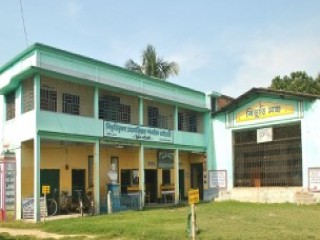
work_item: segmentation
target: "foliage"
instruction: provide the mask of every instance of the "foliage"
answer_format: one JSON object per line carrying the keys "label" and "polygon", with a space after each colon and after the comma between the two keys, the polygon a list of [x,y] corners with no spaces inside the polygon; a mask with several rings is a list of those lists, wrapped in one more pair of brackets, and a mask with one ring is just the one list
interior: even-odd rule
{"label": "foliage", "polygon": [[280,76],[275,77],[272,81],[272,83],[270,87],[271,89],[288,91],[299,92],[303,93],[320,95],[320,75],[315,79],[314,79],[310,76],[308,76],[306,72],[302,71],[295,71],[297,72],[292,72],[289,76],[285,75],[282,79]]}
{"label": "foliage", "polygon": [[177,63],[173,61],[171,62],[165,61],[157,55],[157,53],[155,49],[152,45],[147,45],[146,49],[144,50],[143,50],[141,58],[142,61],[141,65],[135,62],[131,59],[130,59],[125,63],[125,67],[129,70],[142,74],[157,78],[164,80],[168,78],[169,76],[174,75],[178,75],[179,71],[179,67]]}

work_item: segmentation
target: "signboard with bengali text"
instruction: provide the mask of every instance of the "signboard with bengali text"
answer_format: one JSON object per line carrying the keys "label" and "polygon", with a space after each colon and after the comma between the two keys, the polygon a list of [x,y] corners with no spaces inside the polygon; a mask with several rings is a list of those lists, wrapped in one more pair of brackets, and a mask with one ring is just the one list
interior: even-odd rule
{"label": "signboard with bengali text", "polygon": [[121,138],[124,139],[133,140],[150,141],[163,142],[172,143],[173,141],[173,131],[168,129],[164,129],[154,128],[138,125],[133,125],[129,124],[119,123],[108,121],[104,121],[104,136],[107,137]]}

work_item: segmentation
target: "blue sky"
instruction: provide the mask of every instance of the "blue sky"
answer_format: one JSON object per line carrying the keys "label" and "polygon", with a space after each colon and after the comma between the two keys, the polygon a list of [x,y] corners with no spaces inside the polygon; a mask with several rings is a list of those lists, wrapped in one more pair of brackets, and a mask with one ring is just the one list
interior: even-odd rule
{"label": "blue sky", "polygon": [[[236,97],[253,87],[267,87],[276,75],[283,76],[297,70],[302,70],[315,77],[320,71],[320,0],[267,0],[263,1],[251,0],[164,0],[160,1],[132,0],[22,0],[26,28],[29,45],[35,42],[39,42],[117,65],[122,67],[127,59],[140,60],[141,51],[149,44],[154,45],[159,55],[166,60],[175,60],[180,66],[180,73],[178,77],[170,77],[168,81],[205,92],[216,91],[229,96]],[[26,45],[20,11],[19,0],[0,0],[0,67],[24,49]]]}

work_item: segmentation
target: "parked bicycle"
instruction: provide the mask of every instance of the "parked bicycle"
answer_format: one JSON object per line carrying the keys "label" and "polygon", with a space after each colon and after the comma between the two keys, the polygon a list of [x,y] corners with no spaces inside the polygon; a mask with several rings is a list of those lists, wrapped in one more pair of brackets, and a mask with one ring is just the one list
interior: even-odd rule
{"label": "parked bicycle", "polygon": [[[84,214],[93,215],[94,213],[94,207],[92,195],[92,192],[90,191],[83,195],[81,190],[75,190],[75,191],[77,195],[72,197],[73,196],[69,196],[67,191],[62,191],[60,195],[60,201],[59,210],[68,213],[76,212],[80,213],[83,217]],[[54,189],[52,196],[52,197],[47,199],[47,215],[49,216],[53,216],[57,214],[58,210],[58,204],[56,200],[57,190],[58,189]]]}
{"label": "parked bicycle", "polygon": [[57,189],[55,188],[52,195],[52,198],[50,198],[46,200],[47,210],[47,214],[48,216],[52,216],[56,215],[58,209],[58,205],[55,199],[55,194],[56,196]]}
{"label": "parked bicycle", "polygon": [[75,190],[76,194],[77,192],[78,202],[78,206],[77,210],[83,217],[84,213],[85,213],[89,215],[93,215],[94,213],[94,206],[93,202],[92,193],[93,192],[89,191],[85,194],[82,194],[82,190]]}

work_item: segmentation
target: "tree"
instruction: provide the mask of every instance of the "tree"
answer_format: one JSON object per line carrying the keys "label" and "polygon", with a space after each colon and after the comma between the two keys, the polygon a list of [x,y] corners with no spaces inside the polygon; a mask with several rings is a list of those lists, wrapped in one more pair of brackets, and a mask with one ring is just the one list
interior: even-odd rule
{"label": "tree", "polygon": [[272,83],[270,87],[271,89],[289,91],[320,95],[320,75],[315,79],[314,79],[310,76],[308,76],[306,72],[302,71],[295,71],[297,72],[292,72],[289,76],[285,75],[282,79],[280,76],[276,76],[272,81]]}
{"label": "tree", "polygon": [[173,61],[171,62],[165,61],[157,55],[155,48],[151,45],[149,44],[146,48],[142,53],[141,58],[142,62],[141,65],[135,62],[131,59],[130,59],[125,63],[125,67],[129,70],[142,74],[161,79],[162,80],[166,80],[169,76],[174,75],[178,75],[179,71],[179,67],[177,63]]}

